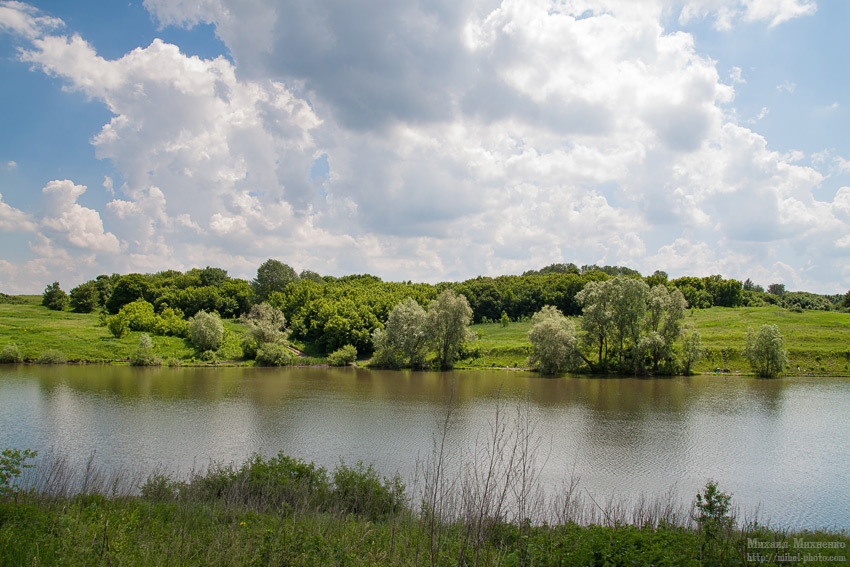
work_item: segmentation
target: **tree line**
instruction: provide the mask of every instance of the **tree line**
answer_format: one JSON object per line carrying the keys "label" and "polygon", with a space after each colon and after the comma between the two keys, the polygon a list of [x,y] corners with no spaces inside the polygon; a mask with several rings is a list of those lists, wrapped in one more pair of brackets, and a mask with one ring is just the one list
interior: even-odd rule
{"label": "tree line", "polygon": [[[580,346],[587,354],[582,362],[591,369],[636,368],[646,362],[653,373],[671,367],[671,345],[680,336],[676,314],[687,308],[728,307],[775,304],[789,307],[830,309],[850,307],[850,292],[845,296],[822,296],[800,292],[786,292],[781,284],[771,284],[766,291],[748,280],[744,283],[718,275],[670,279],[662,270],[645,277],[635,270],[617,266],[555,264],[519,275],[474,278],[463,281],[434,284],[384,281],[374,275],[322,276],[308,269],[298,273],[280,260],[270,259],[260,265],[253,280],[231,278],[224,269],[209,266],[187,271],[168,270],[150,274],[103,275],[74,287],[68,296],[55,281],[44,290],[43,304],[54,309],[69,308],[78,312],[103,311],[102,320],[118,336],[129,330],[165,335],[189,336],[189,320],[200,313],[214,313],[223,318],[242,318],[247,321],[260,317],[253,308],[264,304],[280,312],[283,321],[278,330],[326,354],[349,346],[361,357],[380,351],[386,364],[420,364],[420,354],[406,350],[387,336],[397,321],[391,317],[394,309],[405,304],[405,318],[423,319],[414,304],[427,315],[430,304],[450,290],[467,303],[470,323],[539,319],[556,311],[563,317],[581,316]],[[284,354],[267,352],[280,341],[258,341],[255,337],[244,345],[250,355],[279,360]],[[439,366],[452,357],[451,349],[442,349]],[[557,326],[565,333],[568,326],[558,321]]]}

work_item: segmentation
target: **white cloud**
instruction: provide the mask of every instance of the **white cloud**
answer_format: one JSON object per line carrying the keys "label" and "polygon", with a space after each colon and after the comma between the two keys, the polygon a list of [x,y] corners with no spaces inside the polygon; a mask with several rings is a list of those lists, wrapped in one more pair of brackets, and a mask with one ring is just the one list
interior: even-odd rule
{"label": "white cloud", "polygon": [[793,94],[796,88],[797,84],[789,81],[785,81],[776,86],[776,88],[779,92],[783,92]]}
{"label": "white cloud", "polygon": [[809,16],[815,13],[818,7],[814,0],[686,0],[680,13],[679,21],[684,24],[697,18],[713,17],[715,22],[714,27],[719,30],[727,31],[733,28],[740,19],[746,22],[767,21],[773,27],[797,17]]}
{"label": "white cloud", "polygon": [[76,185],[70,180],[56,180],[48,183],[42,190],[43,196],[43,215],[40,220],[42,226],[75,247],[85,250],[115,253],[119,251],[120,245],[116,235],[104,231],[102,220],[98,212],[93,209],[83,207],[75,201],[86,191],[86,186]]}
{"label": "white cloud", "polygon": [[34,39],[46,32],[60,28],[64,26],[62,20],[41,14],[38,9],[25,3],[16,1],[2,1],[0,5],[0,30],[18,35],[28,39]]}
{"label": "white cloud", "polygon": [[[92,140],[99,158],[110,160],[123,184],[102,212],[112,232],[105,231],[98,212],[76,204],[84,188],[68,181],[50,196],[56,206],[39,221],[46,232],[32,245],[35,255],[94,251],[110,272],[217,264],[247,276],[268,256],[327,273],[371,271],[387,278],[434,280],[521,271],[555,261],[624,264],[644,270],[746,277],[749,270],[767,274],[778,261],[794,266],[813,262],[828,272],[849,231],[842,191],[828,204],[812,197],[825,175],[801,164],[800,153],[771,151],[765,138],[735,122],[724,109],[734,96],[734,88],[722,82],[716,63],[698,51],[691,34],[666,31],[659,21],[666,3],[592,0],[557,6],[545,0],[416,4],[356,5],[340,0],[323,4],[225,0],[146,0],[145,5],[162,25],[212,23],[235,60],[189,57],[160,40],[113,60],[104,59],[80,36],[36,36],[21,57],[106,107],[115,115]],[[712,16],[718,25],[757,20],[773,25],[809,13],[811,2],[753,2],[685,2],[682,19]],[[326,155],[329,173],[321,182],[310,178],[315,159]],[[740,67],[723,80],[745,82]],[[103,186],[114,192],[111,175]]]}
{"label": "white cloud", "polygon": [[37,230],[37,225],[30,215],[11,206],[3,202],[2,197],[0,193],[0,231],[7,232],[33,232]]}
{"label": "white cloud", "polygon": [[18,164],[13,160],[9,160],[5,165],[5,169],[10,170],[10,171],[16,169]]}

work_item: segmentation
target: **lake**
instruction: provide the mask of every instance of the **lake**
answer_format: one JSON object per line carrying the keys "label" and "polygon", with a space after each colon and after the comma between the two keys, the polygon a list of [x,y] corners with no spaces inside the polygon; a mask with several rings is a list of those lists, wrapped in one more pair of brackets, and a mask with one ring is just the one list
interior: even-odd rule
{"label": "lake", "polygon": [[485,440],[497,414],[510,424],[520,407],[526,409],[522,423],[533,426],[535,457],[542,485],[553,494],[571,477],[578,478],[582,492],[597,501],[658,497],[670,492],[687,505],[710,478],[746,513],[760,510],[760,517],[782,527],[850,529],[850,379],[797,377],[769,380],[730,376],[702,376],[661,379],[574,377],[544,378],[534,373],[502,371],[406,372],[316,368],[150,368],[69,366],[0,366],[0,447],[32,448],[43,454],[53,451],[84,461],[92,452],[98,465],[146,472],[158,468],[184,475],[214,462],[240,462],[254,452],[271,455],[281,451],[331,468],[343,461],[373,463],[382,474],[400,473],[410,483],[416,464],[430,456],[435,435],[450,414],[445,446],[459,453]]}

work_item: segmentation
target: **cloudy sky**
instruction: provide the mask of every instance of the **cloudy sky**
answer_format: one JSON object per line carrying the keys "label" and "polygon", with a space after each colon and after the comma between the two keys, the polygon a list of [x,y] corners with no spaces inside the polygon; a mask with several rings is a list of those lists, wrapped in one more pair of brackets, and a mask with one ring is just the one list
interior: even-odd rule
{"label": "cloudy sky", "polygon": [[648,274],[659,268],[672,276],[715,274],[825,293],[844,293],[850,286],[850,3],[838,0],[362,0],[48,0],[0,4],[0,291],[37,293],[57,278],[66,290],[101,273],[221,266],[234,276],[253,277],[259,264],[269,257],[326,274],[373,273],[387,280],[441,281],[520,272],[555,262],[627,265]]}

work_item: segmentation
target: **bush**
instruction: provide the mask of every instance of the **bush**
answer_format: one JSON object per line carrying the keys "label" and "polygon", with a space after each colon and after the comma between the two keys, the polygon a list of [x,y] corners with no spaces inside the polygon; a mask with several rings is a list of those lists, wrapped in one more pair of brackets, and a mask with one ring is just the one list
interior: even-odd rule
{"label": "bush", "polygon": [[214,362],[216,359],[216,355],[215,351],[211,350],[205,350],[200,356],[200,360],[207,362]]}
{"label": "bush", "polygon": [[355,347],[351,345],[346,345],[335,351],[328,356],[328,363],[332,366],[345,366],[356,361],[357,352]]}
{"label": "bush", "polygon": [[188,322],[184,320],[182,311],[169,307],[165,307],[156,319],[155,328],[156,335],[184,337],[188,336]]}
{"label": "bush", "polygon": [[223,342],[224,330],[220,317],[214,313],[209,313],[202,310],[189,320],[189,334],[191,342],[197,349],[202,351],[211,350],[217,350]]}
{"label": "bush", "polygon": [[8,343],[10,344],[5,345],[0,353],[0,363],[19,363],[23,361],[22,355],[17,345],[13,343]]}
{"label": "bush", "polygon": [[68,305],[68,295],[62,290],[61,290],[58,282],[54,282],[53,284],[47,286],[44,291],[42,297],[42,305],[54,310],[61,311]]}
{"label": "bush", "polygon": [[53,349],[49,349],[41,354],[35,361],[38,364],[65,364],[67,361],[67,357],[61,352],[57,350]]}
{"label": "bush", "polygon": [[119,314],[108,318],[107,323],[108,328],[115,338],[121,338],[129,332],[130,328],[126,317],[122,314]]}
{"label": "bush", "polygon": [[134,366],[153,366],[161,364],[161,362],[154,354],[153,342],[150,336],[146,334],[142,334],[137,348],[130,357],[130,364]]}
{"label": "bush", "polygon": [[18,489],[14,482],[20,477],[23,468],[29,468],[35,465],[25,463],[28,459],[32,459],[37,456],[37,452],[29,449],[22,450],[18,449],[4,449],[0,454],[0,496],[4,496],[16,493]]}
{"label": "bush", "polygon": [[281,344],[277,343],[270,343],[264,345],[257,349],[256,358],[256,363],[261,366],[282,366],[290,364],[294,357],[290,350]]}
{"label": "bush", "polygon": [[405,504],[405,486],[398,474],[391,479],[379,476],[371,465],[365,466],[362,462],[358,462],[354,467],[349,467],[342,463],[333,472],[334,494],[335,503],[346,513],[357,514],[377,520],[398,512],[402,510]]}

